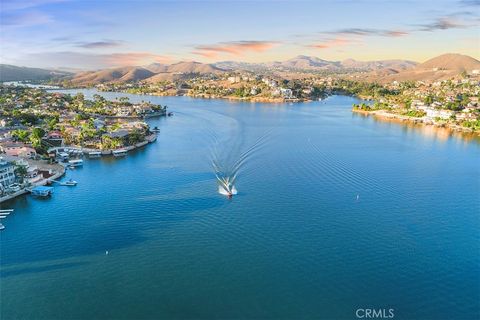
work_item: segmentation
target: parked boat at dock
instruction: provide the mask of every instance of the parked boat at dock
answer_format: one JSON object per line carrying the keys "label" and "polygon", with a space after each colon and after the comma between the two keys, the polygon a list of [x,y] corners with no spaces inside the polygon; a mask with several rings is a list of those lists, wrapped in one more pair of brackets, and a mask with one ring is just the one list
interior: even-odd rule
{"label": "parked boat at dock", "polygon": [[112,153],[115,157],[119,157],[126,156],[127,154],[127,150],[125,149],[116,149],[118,150],[113,150]]}
{"label": "parked boat at dock", "polygon": [[71,179],[65,182],[60,183],[61,185],[66,186],[75,186],[77,185],[77,181]]}
{"label": "parked boat at dock", "polygon": [[83,164],[83,160],[81,159],[72,159],[74,160],[69,160],[68,162],[69,166],[75,167],[82,166]]}
{"label": "parked boat at dock", "polygon": [[102,152],[100,151],[92,151],[88,153],[89,158],[98,158],[102,156]]}

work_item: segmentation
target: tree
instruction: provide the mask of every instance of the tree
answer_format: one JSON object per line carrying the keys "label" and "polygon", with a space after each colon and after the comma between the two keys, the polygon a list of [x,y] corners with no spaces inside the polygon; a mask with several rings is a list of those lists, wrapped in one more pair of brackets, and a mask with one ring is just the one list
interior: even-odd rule
{"label": "tree", "polygon": [[23,183],[28,171],[27,170],[27,166],[23,165],[19,165],[15,167],[14,172],[15,170],[15,174],[19,179],[21,184],[22,183]]}
{"label": "tree", "polygon": [[12,131],[12,137],[16,138],[19,141],[23,142],[27,142],[30,134],[29,132],[25,130],[18,129]]}
{"label": "tree", "polygon": [[38,148],[41,146],[41,140],[44,135],[45,135],[45,131],[41,128],[37,127],[33,129],[32,128],[32,132],[30,136],[30,140],[33,146],[33,147]]}

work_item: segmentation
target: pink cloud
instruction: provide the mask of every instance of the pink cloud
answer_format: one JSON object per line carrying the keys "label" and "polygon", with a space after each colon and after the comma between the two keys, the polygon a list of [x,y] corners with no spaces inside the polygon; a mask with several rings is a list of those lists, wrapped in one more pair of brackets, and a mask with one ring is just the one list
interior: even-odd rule
{"label": "pink cloud", "polygon": [[335,38],[333,39],[327,40],[323,42],[309,45],[308,47],[314,48],[317,49],[327,49],[329,48],[343,46],[354,41],[343,38]]}
{"label": "pink cloud", "polygon": [[192,53],[198,55],[208,58],[214,58],[223,53],[237,56],[241,56],[248,52],[262,52],[268,50],[273,47],[277,44],[277,42],[269,41],[237,41],[235,42],[225,42],[214,45],[208,46],[197,46]]}
{"label": "pink cloud", "polygon": [[408,35],[409,33],[404,31],[394,30],[392,31],[388,31],[384,34],[387,36],[396,37],[400,37]]}
{"label": "pink cloud", "polygon": [[147,52],[132,52],[130,53],[115,53],[102,55],[98,55],[105,61],[105,64],[116,66],[127,66],[148,64],[153,62],[166,63],[171,61],[171,58],[166,56],[160,55],[155,54]]}

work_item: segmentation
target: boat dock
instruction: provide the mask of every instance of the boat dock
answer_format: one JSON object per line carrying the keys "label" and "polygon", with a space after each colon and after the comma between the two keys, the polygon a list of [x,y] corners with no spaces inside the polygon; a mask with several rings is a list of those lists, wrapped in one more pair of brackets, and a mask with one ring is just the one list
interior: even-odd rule
{"label": "boat dock", "polygon": [[[0,209],[0,218],[6,218],[7,214],[8,215],[14,211],[14,209]],[[0,224],[0,230],[6,229],[5,228],[5,227],[1,222]]]}

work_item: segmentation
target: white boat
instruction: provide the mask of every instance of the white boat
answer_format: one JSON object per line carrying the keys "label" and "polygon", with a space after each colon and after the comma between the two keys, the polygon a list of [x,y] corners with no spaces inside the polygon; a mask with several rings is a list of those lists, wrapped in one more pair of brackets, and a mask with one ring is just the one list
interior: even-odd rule
{"label": "white boat", "polygon": [[222,185],[219,185],[218,187],[218,191],[219,193],[228,197],[230,197],[229,198],[238,193],[237,188],[236,190],[235,186],[230,186],[226,187]]}
{"label": "white boat", "polygon": [[17,183],[15,183],[11,185],[7,188],[12,192],[17,192],[21,190],[21,186]]}
{"label": "white boat", "polygon": [[68,161],[69,157],[68,153],[64,152],[60,152],[57,154],[57,158],[61,161],[65,162]]}
{"label": "white boat", "polygon": [[77,181],[71,179],[65,182],[62,182],[61,185],[66,186],[75,186],[77,185]]}
{"label": "white boat", "polygon": [[6,227],[2,224],[0,224],[0,230],[6,229],[4,228]]}
{"label": "white boat", "polygon": [[10,213],[14,211],[14,209],[0,209],[0,214],[6,214]]}
{"label": "white boat", "polygon": [[83,160],[81,159],[72,159],[74,160],[69,160],[68,162],[69,166],[77,167],[78,166],[82,166],[83,164]]}
{"label": "white boat", "polygon": [[116,149],[118,150],[113,150],[112,153],[115,157],[119,157],[126,156],[127,154],[127,150],[123,149]]}
{"label": "white boat", "polygon": [[102,153],[99,151],[92,151],[88,153],[89,158],[96,158],[101,157]]}

